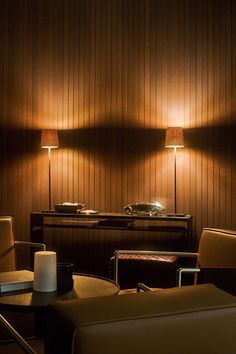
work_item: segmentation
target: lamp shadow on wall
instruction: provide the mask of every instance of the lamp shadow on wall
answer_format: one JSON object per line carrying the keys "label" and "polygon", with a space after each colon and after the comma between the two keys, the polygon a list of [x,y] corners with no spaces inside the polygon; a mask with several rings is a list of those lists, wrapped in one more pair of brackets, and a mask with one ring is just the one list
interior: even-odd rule
{"label": "lamp shadow on wall", "polygon": [[[81,151],[86,154],[92,152],[99,156],[104,156],[108,154],[114,157],[121,154],[126,155],[130,162],[140,159],[142,154],[154,153],[164,147],[165,133],[165,129],[151,129],[131,127],[113,126],[96,126],[77,129],[63,130],[58,130],[60,141],[60,148],[63,148]],[[41,130],[27,129],[2,128],[0,131],[0,148],[4,157],[2,162],[7,165],[17,160],[18,162],[22,159],[29,158],[36,156],[41,153],[40,144],[40,140]]]}
{"label": "lamp shadow on wall", "polygon": [[188,128],[184,130],[185,140],[185,147],[188,148],[205,153],[214,153],[214,155],[220,159],[224,156],[226,151],[229,150],[233,152],[236,148],[236,141],[235,136],[236,130],[236,126],[235,122],[230,124],[224,124],[212,126],[206,126],[194,128]]}
{"label": "lamp shadow on wall", "polygon": [[[60,144],[61,149],[65,148],[82,151],[86,154],[92,152],[99,156],[103,156],[109,154],[113,157],[123,155],[128,159],[130,163],[135,162],[144,155],[152,154],[164,149],[165,141],[165,129],[154,129],[142,127],[138,127],[115,125],[110,126],[100,125],[102,126],[88,127],[77,129],[59,130]],[[222,124],[222,125],[191,128],[184,129],[185,143],[185,147],[208,153],[214,152],[215,157],[221,158],[227,150],[236,151],[236,141],[235,136],[236,128],[236,124]],[[41,152],[40,145],[40,138],[41,130],[28,129],[0,128],[0,148],[3,156],[2,163],[6,165],[16,160],[20,160],[24,158],[36,156]]]}
{"label": "lamp shadow on wall", "polygon": [[4,128],[0,128],[0,147],[1,151],[2,159],[5,164],[9,164],[17,160],[19,161],[24,158],[35,156],[40,150],[40,138],[41,130],[30,129]]}
{"label": "lamp shadow on wall", "polygon": [[141,155],[144,154],[154,153],[163,148],[165,139],[165,129],[156,129],[133,127],[132,126],[124,127],[118,125],[114,126],[101,126],[89,127],[72,130],[65,130],[61,131],[61,145],[70,149],[77,149],[86,153],[93,152],[101,156],[108,154],[115,157],[117,155],[124,154],[129,158],[130,162],[140,159]]}
{"label": "lamp shadow on wall", "polygon": [[[98,126],[94,127],[71,130],[64,130],[60,132],[61,140],[61,146],[71,149],[77,149],[86,153],[95,152],[99,155],[103,156],[108,153],[113,157],[121,155],[125,155],[130,163],[134,163],[145,155],[150,155],[165,149],[165,129],[155,129],[134,127],[110,126]],[[185,143],[185,147],[200,151],[206,154],[210,153],[214,153],[214,157],[220,160],[228,150],[232,151],[236,151],[236,141],[235,137],[236,129],[236,124],[222,124],[222,125],[191,128],[184,129]]]}

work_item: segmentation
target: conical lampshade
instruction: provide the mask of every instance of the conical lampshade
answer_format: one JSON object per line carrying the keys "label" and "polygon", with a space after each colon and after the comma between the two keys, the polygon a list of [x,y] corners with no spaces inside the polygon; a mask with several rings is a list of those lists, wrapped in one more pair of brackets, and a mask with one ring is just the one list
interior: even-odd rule
{"label": "conical lampshade", "polygon": [[56,129],[43,129],[41,133],[41,147],[44,148],[58,148],[59,145],[58,140],[58,134]]}
{"label": "conical lampshade", "polygon": [[166,134],[165,147],[166,147],[175,148],[173,147],[179,148],[184,147],[184,143],[183,128],[181,127],[170,127],[166,128]]}

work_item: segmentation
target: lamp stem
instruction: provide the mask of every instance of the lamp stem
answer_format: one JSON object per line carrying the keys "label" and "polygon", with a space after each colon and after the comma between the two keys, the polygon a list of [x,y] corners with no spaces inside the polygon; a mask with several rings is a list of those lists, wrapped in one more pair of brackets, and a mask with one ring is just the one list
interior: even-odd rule
{"label": "lamp stem", "polygon": [[49,172],[48,170],[49,174],[48,177],[49,183],[48,185],[49,189],[48,193],[49,197],[49,210],[51,210],[51,149],[52,148],[48,147],[48,154],[49,168]]}
{"label": "lamp stem", "polygon": [[177,205],[176,190],[176,151],[177,149],[175,145],[174,150],[174,212],[176,215],[177,209]]}

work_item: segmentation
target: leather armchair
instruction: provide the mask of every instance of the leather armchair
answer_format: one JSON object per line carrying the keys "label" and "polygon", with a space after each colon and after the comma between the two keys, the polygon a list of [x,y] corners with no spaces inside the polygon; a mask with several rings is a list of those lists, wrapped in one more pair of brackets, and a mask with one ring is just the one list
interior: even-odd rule
{"label": "leather armchair", "polygon": [[16,246],[20,246],[20,245],[24,246],[37,248],[41,250],[46,250],[46,245],[39,243],[34,243],[26,241],[16,241],[15,238],[14,219],[10,216],[0,216],[0,237],[1,235],[0,242],[0,272],[11,271],[16,270]]}
{"label": "leather armchair", "polygon": [[125,254],[140,254],[164,256],[174,256],[182,258],[186,257],[195,258],[196,260],[196,267],[192,268],[179,268],[177,276],[177,285],[182,286],[182,277],[184,273],[196,273],[195,284],[197,283],[197,277],[202,270],[211,269],[236,269],[236,232],[231,230],[204,228],[202,231],[199,244],[198,252],[195,253],[191,252],[177,252],[159,251],[137,250],[117,250],[114,255],[114,279],[118,284],[119,280],[119,257]]}
{"label": "leather armchair", "polygon": [[65,301],[58,302],[50,305],[47,313],[45,337],[45,354],[142,354],[148,352],[158,354],[207,354],[211,353],[218,354],[234,354],[236,346],[235,328],[236,324],[236,298],[210,284],[194,285],[125,295]]}
{"label": "leather armchair", "polygon": [[[35,243],[24,241],[16,241],[15,238],[14,219],[10,216],[0,216],[0,272],[14,271],[17,270],[16,259],[16,248],[22,246],[37,248],[37,249],[44,250],[46,249],[45,245],[40,243]],[[4,323],[10,322],[13,329],[19,331],[26,337],[31,337],[33,333],[32,329],[34,321],[33,315],[28,313],[23,314],[17,311],[13,311],[1,310],[1,317],[0,322],[4,325],[0,327],[0,343],[12,338],[12,332],[9,337],[9,327]]]}

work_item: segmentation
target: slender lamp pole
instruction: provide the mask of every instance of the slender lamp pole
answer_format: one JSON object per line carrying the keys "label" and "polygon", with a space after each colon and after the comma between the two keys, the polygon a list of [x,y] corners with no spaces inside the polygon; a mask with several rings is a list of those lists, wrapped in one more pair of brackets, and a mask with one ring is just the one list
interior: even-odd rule
{"label": "slender lamp pole", "polygon": [[48,150],[48,182],[49,180],[48,187],[48,196],[49,198],[48,203],[49,209],[50,211],[52,206],[51,203],[51,149],[56,148],[58,148],[59,144],[58,143],[58,134],[56,129],[43,129],[41,132],[41,148],[47,148]]}
{"label": "slender lamp pole", "polygon": [[176,184],[176,156],[177,148],[181,148],[184,147],[184,143],[183,128],[181,127],[168,127],[166,130],[166,134],[165,147],[174,149],[174,212],[176,215],[177,209],[177,202],[176,189],[177,191]]}

